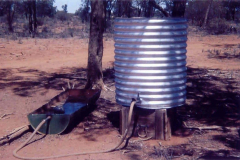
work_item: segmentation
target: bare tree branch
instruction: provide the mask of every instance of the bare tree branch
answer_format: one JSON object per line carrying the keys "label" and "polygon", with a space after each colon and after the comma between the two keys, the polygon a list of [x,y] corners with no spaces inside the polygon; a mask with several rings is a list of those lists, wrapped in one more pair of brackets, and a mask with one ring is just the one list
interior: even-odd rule
{"label": "bare tree branch", "polygon": [[155,8],[162,12],[163,13],[165,17],[169,17],[169,14],[160,6],[154,1],[156,0],[150,0],[149,3],[151,5]]}

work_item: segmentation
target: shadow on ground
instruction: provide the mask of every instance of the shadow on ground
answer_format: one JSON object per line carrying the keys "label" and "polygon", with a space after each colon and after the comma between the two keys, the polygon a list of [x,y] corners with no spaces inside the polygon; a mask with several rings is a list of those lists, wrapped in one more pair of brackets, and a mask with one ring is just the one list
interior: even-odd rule
{"label": "shadow on ground", "polygon": [[[0,89],[3,90],[6,88],[9,88],[13,90],[13,91],[16,95],[26,97],[26,96],[30,97],[35,93],[40,91],[44,89],[47,89],[62,90],[62,86],[66,89],[68,87],[68,83],[69,81],[71,85],[75,83],[75,88],[83,88],[87,80],[86,79],[86,69],[84,68],[62,68],[59,73],[50,73],[34,69],[28,69],[20,68],[18,69],[1,69],[0,72]],[[112,84],[110,86],[114,86],[114,69],[110,68],[103,71],[104,78],[104,82],[109,86],[108,84]]]}
{"label": "shadow on ground", "polygon": [[[181,121],[184,121],[189,127],[208,126],[214,125],[233,128],[240,125],[240,70],[231,71],[211,70],[200,68],[191,68],[189,67],[187,71],[187,100],[186,105],[177,109],[177,113],[179,116]],[[11,88],[16,95],[25,97],[26,96],[31,96],[35,93],[44,90],[51,89],[60,90],[64,87],[67,87],[67,80],[76,83],[76,88],[83,86],[86,82],[86,70],[82,68],[63,68],[60,73],[49,73],[37,70],[13,69],[4,69],[0,70],[0,89]],[[222,149],[217,146],[212,150],[197,147],[189,143],[176,146],[172,146],[163,148],[160,146],[153,148],[147,153],[149,157],[154,157],[158,158],[165,155],[171,158],[185,156],[196,156],[197,158],[202,157],[203,159],[212,158],[222,159],[231,158],[235,159],[240,149],[240,142],[239,133],[226,130],[218,131],[219,135],[211,135],[212,138],[209,143],[221,144],[226,147]],[[76,123],[74,127],[69,130],[75,134],[79,134],[91,141],[97,140],[92,135],[107,134],[111,131],[119,129],[119,111],[121,107],[114,100],[115,93],[110,91],[106,92],[103,92],[94,109],[89,115]],[[114,69],[108,69],[104,71],[104,81],[107,86],[113,90],[114,90]],[[175,133],[176,136],[181,137],[191,136],[196,132],[193,130],[187,132],[190,134],[185,134],[186,130],[182,128]],[[208,137],[208,131],[202,132],[200,136],[194,136],[201,140],[201,136],[207,135]],[[139,155],[129,154],[129,158],[135,159]],[[205,145],[195,140],[200,145]]]}
{"label": "shadow on ground", "polygon": [[240,71],[231,71],[231,73],[227,71],[188,68],[187,75],[188,73],[187,80],[187,102],[185,106],[178,109],[178,113],[186,120],[194,119],[200,123],[210,125],[218,125],[223,126],[234,127],[238,124],[239,126],[240,110],[240,77],[239,75]]}
{"label": "shadow on ground", "polygon": [[[195,130],[197,129],[188,130],[182,128],[175,132],[176,136],[185,137],[185,136],[189,137],[188,149],[182,152],[182,154],[192,151],[193,157],[205,159],[234,159],[239,158],[239,154],[240,146],[239,148],[240,137],[238,128],[240,125],[240,81],[239,70],[231,71],[214,70],[199,68],[188,68],[187,73],[187,100],[186,105],[177,109],[177,112],[182,122],[184,122],[188,127],[221,126],[227,128],[231,128],[234,130],[224,129],[220,131],[212,130]],[[175,156],[180,156],[180,154],[175,154]]]}
{"label": "shadow on ground", "polygon": [[1,69],[0,72],[0,89],[3,90],[6,88],[11,88],[15,94],[19,96],[26,97],[26,96],[31,97],[34,93],[39,92],[40,92],[47,89],[62,90],[62,87],[67,88],[67,82],[69,81],[72,83],[76,83],[76,87],[78,87],[86,83],[86,69],[80,68],[65,68],[61,69],[61,73],[50,73],[34,69],[25,69],[21,68],[19,69]]}
{"label": "shadow on ground", "polygon": [[[188,68],[187,73],[188,73],[187,80],[187,101],[186,105],[177,109],[177,113],[182,121],[186,122],[189,127],[210,126],[221,126],[225,127],[236,128],[236,126],[240,126],[240,85],[240,71],[229,71],[211,70],[195,68]],[[160,158],[164,158],[168,159],[181,157],[182,158],[192,157],[206,159],[212,158],[223,159],[236,159],[238,158],[240,139],[237,130],[233,131],[227,129],[218,131],[214,131],[214,135],[210,134],[212,130],[208,131],[188,130],[181,128],[175,132],[175,136],[189,138],[189,143],[175,146],[157,146],[155,148],[149,148],[146,152],[147,157],[159,159]],[[119,114],[120,106],[110,99],[99,98],[97,107],[84,121],[84,123],[91,132],[84,137],[92,141],[91,134],[99,134],[99,129],[104,129],[108,128],[110,132],[111,128],[119,129]],[[130,150],[134,147],[133,150],[141,152],[143,148],[138,146],[142,144],[131,144],[125,149]],[[107,74],[110,77],[105,79],[109,81],[107,85],[111,86],[112,82],[114,86],[114,70]],[[131,152],[126,155],[131,159],[141,159],[138,154]],[[113,93],[103,93],[107,98],[107,94],[115,94]],[[221,143],[222,148],[218,148]]]}

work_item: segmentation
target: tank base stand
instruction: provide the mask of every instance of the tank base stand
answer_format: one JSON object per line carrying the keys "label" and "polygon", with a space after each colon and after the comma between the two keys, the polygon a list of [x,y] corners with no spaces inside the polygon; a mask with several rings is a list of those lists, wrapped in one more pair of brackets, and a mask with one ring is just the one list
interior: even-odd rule
{"label": "tank base stand", "polygon": [[[170,140],[170,139],[172,135],[172,126],[175,127],[171,124],[174,124],[176,117],[176,108],[166,109],[155,109],[157,110],[147,109],[135,108],[133,114],[132,122],[131,125],[128,136],[133,136],[137,137],[138,136],[142,138],[147,138],[151,137],[155,139],[162,140]],[[120,113],[120,134],[124,135],[124,133],[127,128],[128,115],[129,111],[129,107],[122,107]]]}

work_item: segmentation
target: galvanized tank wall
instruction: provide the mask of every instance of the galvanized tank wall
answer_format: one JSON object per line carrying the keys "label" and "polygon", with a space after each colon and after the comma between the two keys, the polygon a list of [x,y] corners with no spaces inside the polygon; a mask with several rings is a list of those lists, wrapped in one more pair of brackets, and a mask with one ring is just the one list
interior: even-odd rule
{"label": "galvanized tank wall", "polygon": [[137,18],[117,18],[115,21],[114,31],[115,49],[115,76],[116,98],[116,102],[124,106],[129,106],[131,102],[132,98],[137,98],[138,93],[141,100],[137,105],[138,107],[150,109],[156,109],[176,107],[184,104],[186,97],[186,62],[187,20],[181,18],[159,19]]}

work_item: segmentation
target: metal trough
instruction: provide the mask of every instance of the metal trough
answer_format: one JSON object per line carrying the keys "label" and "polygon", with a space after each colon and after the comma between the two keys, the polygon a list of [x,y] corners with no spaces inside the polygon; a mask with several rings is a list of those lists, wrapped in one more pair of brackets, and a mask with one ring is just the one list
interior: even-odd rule
{"label": "metal trough", "polygon": [[51,120],[47,123],[46,123],[40,128],[39,133],[46,134],[59,134],[66,130],[67,127],[72,123],[75,118],[79,118],[84,115],[89,108],[88,106],[92,106],[97,100],[100,96],[101,90],[97,90],[91,89],[92,90],[80,89],[70,89],[68,90],[63,92],[56,96],[52,99],[46,104],[29,114],[28,115],[28,119],[31,125],[34,129],[37,127],[40,122],[48,116],[52,116]]}

